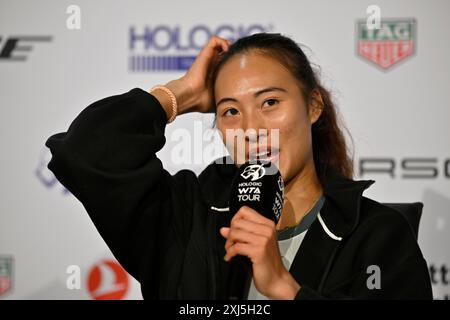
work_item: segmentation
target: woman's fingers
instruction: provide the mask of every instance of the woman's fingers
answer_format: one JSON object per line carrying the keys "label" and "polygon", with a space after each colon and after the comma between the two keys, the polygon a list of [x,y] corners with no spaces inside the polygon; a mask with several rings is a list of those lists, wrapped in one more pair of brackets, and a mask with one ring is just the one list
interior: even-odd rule
{"label": "woman's fingers", "polygon": [[214,37],[211,37],[207,44],[204,46],[199,54],[200,55],[204,56],[209,60],[216,57],[216,54],[219,53],[227,51],[231,43],[227,40],[216,36],[212,36]]}
{"label": "woman's fingers", "polygon": [[244,206],[236,213],[231,222],[230,228],[221,228],[220,232],[227,240],[225,244],[225,249],[228,250],[236,243],[240,243],[261,244],[268,241],[274,234],[275,225],[273,221],[264,217],[252,208]]}
{"label": "woman's fingers", "polygon": [[227,240],[225,244],[225,249],[228,250],[234,243],[238,242],[256,244],[260,243],[264,241],[264,237],[260,235],[247,231],[240,229],[231,228],[228,234]]}
{"label": "woman's fingers", "polygon": [[193,64],[187,74],[193,74],[200,73],[204,78],[207,72],[210,67],[211,63],[216,59],[217,61],[218,53],[222,52],[227,51],[230,44],[226,39],[220,38],[216,36],[212,36],[209,40],[207,44],[203,47],[195,60]]}
{"label": "woman's fingers", "polygon": [[272,231],[272,230],[268,225],[261,223],[248,220],[245,218],[238,218],[240,219],[235,219],[231,221],[231,228],[240,229],[258,235],[267,237],[271,235]]}
{"label": "woman's fingers", "polygon": [[216,36],[214,36],[210,38],[206,46],[206,48],[210,48],[215,49],[218,47],[219,47],[224,51],[226,51],[231,43],[231,42],[223,38]]}
{"label": "woman's fingers", "polygon": [[251,254],[255,252],[254,246],[250,244],[244,243],[238,242],[240,243],[236,243],[228,249],[226,255],[225,255],[223,260],[228,261],[237,255],[247,256],[248,258],[252,260]]}
{"label": "woman's fingers", "polygon": [[224,238],[228,238],[229,232],[230,232],[230,228],[228,227],[221,227],[223,228],[219,228],[221,229],[219,230],[221,234]]}
{"label": "woman's fingers", "polygon": [[205,112],[209,112],[213,110],[213,98],[211,82],[212,78],[212,71],[220,60],[220,55],[229,49],[228,48],[231,44],[228,40],[215,36],[214,36],[209,39],[208,43],[204,46],[187,72],[182,78],[186,84],[186,86],[190,88],[191,94],[194,98],[192,104],[192,111]]}
{"label": "woman's fingers", "polygon": [[260,214],[255,210],[247,206],[242,206],[237,212],[230,223],[233,223],[233,220],[244,219],[257,223],[265,225],[271,228],[275,228],[275,223],[271,220],[265,217]]}
{"label": "woman's fingers", "polygon": [[220,233],[227,239],[225,246],[226,253],[224,257],[224,261],[228,261],[237,254],[249,257],[251,259],[252,250],[249,249],[255,246],[252,243],[257,241],[259,236],[245,232],[241,230],[231,230],[231,228],[224,227],[220,229]]}
{"label": "woman's fingers", "polygon": [[226,238],[230,238],[229,237],[230,230],[241,230],[255,235],[264,237],[268,238],[273,234],[273,230],[265,224],[257,223],[253,221],[246,220],[245,218],[238,219],[232,220],[230,227],[224,227],[220,229],[220,234]]}
{"label": "woman's fingers", "polygon": [[[288,270],[284,267],[278,246],[275,225],[273,221],[264,217],[254,210],[248,207],[242,207],[233,218],[229,227],[220,228],[221,235],[226,238],[225,248],[226,252],[223,260],[228,261],[237,255],[246,256],[251,260],[253,272],[253,280],[258,291],[267,296],[275,298],[294,297],[300,287],[298,283],[291,277]],[[286,296],[286,281],[293,289]]]}

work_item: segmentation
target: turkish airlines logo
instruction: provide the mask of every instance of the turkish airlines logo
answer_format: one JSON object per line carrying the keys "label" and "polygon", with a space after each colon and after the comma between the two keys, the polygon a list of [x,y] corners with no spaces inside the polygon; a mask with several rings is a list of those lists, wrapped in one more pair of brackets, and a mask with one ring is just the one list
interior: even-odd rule
{"label": "turkish airlines logo", "polygon": [[249,179],[251,176],[251,181],[254,181],[259,179],[263,176],[265,175],[265,169],[262,164],[258,165],[250,165],[247,167],[245,169],[241,174],[241,176],[245,179]]}
{"label": "turkish airlines logo", "polygon": [[90,270],[88,278],[88,291],[92,298],[96,300],[122,300],[128,291],[129,285],[128,275],[124,269],[116,262],[112,260],[103,260],[102,262],[96,265]]}

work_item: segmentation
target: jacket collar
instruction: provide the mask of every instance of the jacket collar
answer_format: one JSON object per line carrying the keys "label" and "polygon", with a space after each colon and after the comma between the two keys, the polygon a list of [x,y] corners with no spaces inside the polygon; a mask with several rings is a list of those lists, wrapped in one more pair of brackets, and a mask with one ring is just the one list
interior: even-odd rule
{"label": "jacket collar", "polygon": [[291,266],[290,271],[293,276],[301,285],[305,285],[316,290],[319,294],[324,291],[326,281],[330,272],[342,240],[346,238],[352,233],[359,223],[362,194],[374,181],[370,180],[355,181],[344,177],[336,169],[329,169],[324,175],[323,183],[324,193],[326,200],[321,210],[317,220],[311,225],[297,253]]}
{"label": "jacket collar", "polygon": [[327,200],[321,213],[321,217],[324,223],[332,233],[338,237],[345,238],[355,229],[359,222],[360,216],[360,208],[362,193],[366,189],[376,181],[370,180],[361,180],[357,181],[349,179],[343,176],[335,168],[330,168],[325,172],[323,182],[324,194]]}
{"label": "jacket collar", "polygon": [[[344,238],[350,234],[355,228],[359,222],[359,209],[362,193],[375,181],[371,180],[365,180],[355,181],[342,176],[335,168],[330,168],[324,173],[322,181],[326,200],[320,216],[321,221],[329,233],[339,238]],[[237,168],[229,156],[218,159],[211,164],[200,174],[199,179],[202,186],[203,196],[208,206],[215,208],[219,212],[222,210],[227,211],[231,183],[233,178],[237,171]]]}

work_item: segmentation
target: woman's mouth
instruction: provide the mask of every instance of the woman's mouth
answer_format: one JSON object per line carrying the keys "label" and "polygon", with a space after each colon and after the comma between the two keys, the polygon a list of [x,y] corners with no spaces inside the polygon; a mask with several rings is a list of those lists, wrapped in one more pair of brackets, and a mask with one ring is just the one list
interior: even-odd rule
{"label": "woman's mouth", "polygon": [[266,161],[270,162],[275,163],[279,161],[279,150],[274,148],[270,148],[267,150],[262,151],[255,153],[250,153],[250,155],[248,158],[250,162],[253,161]]}

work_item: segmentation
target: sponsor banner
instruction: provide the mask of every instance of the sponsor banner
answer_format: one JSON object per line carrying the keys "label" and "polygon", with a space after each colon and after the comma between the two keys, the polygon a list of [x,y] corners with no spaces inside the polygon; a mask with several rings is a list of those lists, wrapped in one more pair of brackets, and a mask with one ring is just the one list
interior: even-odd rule
{"label": "sponsor banner", "polygon": [[414,18],[400,18],[398,19],[381,19],[380,28],[369,29],[366,20],[361,20],[357,21],[357,54],[367,61],[386,71],[399,62],[411,56],[415,53],[416,37],[416,31],[417,23]]}

